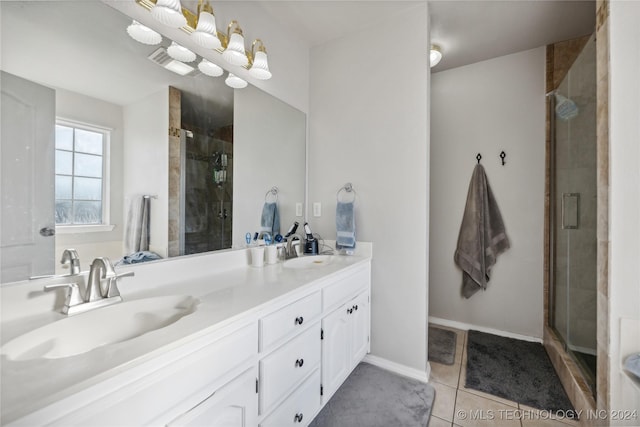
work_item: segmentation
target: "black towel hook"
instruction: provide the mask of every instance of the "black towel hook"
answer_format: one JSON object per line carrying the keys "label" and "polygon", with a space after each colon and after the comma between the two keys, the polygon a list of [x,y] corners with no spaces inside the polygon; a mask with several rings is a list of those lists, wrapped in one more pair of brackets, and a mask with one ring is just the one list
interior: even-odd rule
{"label": "black towel hook", "polygon": [[506,155],[505,151],[501,151],[500,155],[499,156],[501,159],[503,167],[505,164],[505,159]]}
{"label": "black towel hook", "polygon": [[482,156],[479,152],[476,157],[477,161],[478,165],[479,164],[482,157]]}

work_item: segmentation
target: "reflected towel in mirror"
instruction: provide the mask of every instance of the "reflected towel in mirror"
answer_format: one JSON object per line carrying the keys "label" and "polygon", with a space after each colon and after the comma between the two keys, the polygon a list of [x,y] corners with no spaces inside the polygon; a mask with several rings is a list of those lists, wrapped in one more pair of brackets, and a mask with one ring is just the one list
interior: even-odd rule
{"label": "reflected towel in mirror", "polygon": [[261,218],[261,225],[260,232],[262,233],[266,232],[273,236],[280,233],[280,221],[279,214],[276,202],[265,202],[263,208]]}
{"label": "reflected towel in mirror", "polygon": [[125,249],[126,253],[132,253],[142,251],[146,251],[149,249],[150,231],[150,198],[142,196],[134,196],[130,201],[130,206],[128,214],[125,232]]}

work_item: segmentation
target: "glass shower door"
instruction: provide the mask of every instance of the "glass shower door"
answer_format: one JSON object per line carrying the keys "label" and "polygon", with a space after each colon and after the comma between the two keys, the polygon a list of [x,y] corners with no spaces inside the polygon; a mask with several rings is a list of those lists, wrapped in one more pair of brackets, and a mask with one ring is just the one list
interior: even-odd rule
{"label": "glass shower door", "polygon": [[597,308],[596,263],[596,219],[597,213],[596,182],[596,63],[595,38],[591,37],[552,97],[554,140],[552,167],[552,187],[553,231],[552,263],[551,322],[562,339],[566,349],[578,363],[595,393]]}

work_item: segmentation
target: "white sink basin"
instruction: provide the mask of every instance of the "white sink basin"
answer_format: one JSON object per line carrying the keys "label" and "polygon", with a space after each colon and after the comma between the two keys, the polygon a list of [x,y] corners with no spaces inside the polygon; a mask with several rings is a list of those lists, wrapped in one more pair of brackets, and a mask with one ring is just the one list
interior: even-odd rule
{"label": "white sink basin", "polygon": [[11,360],[27,360],[41,358],[53,359],[67,357],[87,352],[95,348],[128,340],[167,326],[196,311],[199,300],[190,296],[179,296],[173,295],[147,298],[123,302],[62,319],[19,336],[2,346],[0,353]]}
{"label": "white sink basin", "polygon": [[283,266],[286,268],[297,269],[304,269],[319,268],[328,265],[333,261],[334,257],[333,255],[309,255],[290,259],[284,262]]}

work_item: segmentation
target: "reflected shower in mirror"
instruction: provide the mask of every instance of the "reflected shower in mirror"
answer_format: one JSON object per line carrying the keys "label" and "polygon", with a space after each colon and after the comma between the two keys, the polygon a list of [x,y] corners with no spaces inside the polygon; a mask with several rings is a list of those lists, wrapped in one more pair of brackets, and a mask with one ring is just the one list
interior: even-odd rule
{"label": "reflected shower in mirror", "polygon": [[[54,123],[48,123],[43,148],[31,151],[26,138],[35,129],[11,129],[3,113],[2,136],[15,132],[18,136],[12,140],[13,151],[28,155],[38,150],[38,160],[51,165],[51,172],[39,172],[48,195],[36,195],[28,190],[38,184],[12,171],[3,165],[3,255],[19,241],[25,245],[14,257],[3,257],[1,282],[21,280],[33,275],[67,272],[57,262],[64,248],[74,247],[80,255],[83,271],[97,255],[117,260],[133,251],[127,244],[126,224],[135,201],[146,195],[149,199],[148,250],[165,257],[243,246],[245,232],[258,231],[265,192],[275,185],[280,189],[279,208],[283,225],[295,219],[295,204],[304,202],[306,117],[303,113],[251,85],[235,92],[225,85],[222,77],[214,78],[201,73],[193,62],[194,70],[183,77],[159,65],[163,52],[172,42],[165,37],[159,47],[140,44],[126,34],[132,19],[102,2],[0,2],[2,70],[52,94]],[[33,223],[34,230],[5,222],[5,184],[10,182],[17,193],[28,194],[35,205],[23,207],[24,217]],[[67,131],[104,133],[102,154],[84,151],[81,145],[55,145],[55,121]],[[24,253],[37,253],[33,248],[46,238],[56,246],[26,264]],[[88,163],[103,162],[100,174],[93,165],[89,177],[81,172]],[[35,219],[33,212],[51,210],[51,219]],[[1,80],[3,100],[16,94]],[[57,198],[61,220],[56,226],[53,211]],[[11,243],[5,240],[4,226],[13,228]],[[92,207],[91,215],[81,215],[80,207]],[[55,154],[68,161],[54,165]],[[43,171],[35,162],[28,167]],[[61,181],[56,194],[53,182]],[[99,16],[100,20],[87,20],[88,16]],[[76,219],[84,219],[85,224],[76,224]],[[2,146],[3,160],[8,147]],[[47,231],[55,228],[55,237]]]}

